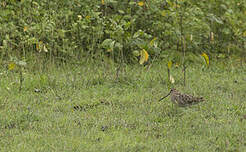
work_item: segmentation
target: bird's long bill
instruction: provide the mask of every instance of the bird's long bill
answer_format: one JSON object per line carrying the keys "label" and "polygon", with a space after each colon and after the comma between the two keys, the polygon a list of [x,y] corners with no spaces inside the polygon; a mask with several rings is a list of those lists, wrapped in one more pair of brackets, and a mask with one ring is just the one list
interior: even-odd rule
{"label": "bird's long bill", "polygon": [[171,94],[171,90],[168,94],[160,99],[158,100],[160,101],[167,97]]}

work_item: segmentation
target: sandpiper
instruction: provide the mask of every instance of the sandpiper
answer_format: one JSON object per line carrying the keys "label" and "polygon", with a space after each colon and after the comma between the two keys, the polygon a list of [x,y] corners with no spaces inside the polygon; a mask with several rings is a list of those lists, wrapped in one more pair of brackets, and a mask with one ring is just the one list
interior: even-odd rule
{"label": "sandpiper", "polygon": [[169,96],[170,94],[171,98],[171,101],[180,106],[186,106],[190,105],[204,101],[203,97],[195,97],[191,95],[185,94],[180,93],[179,91],[173,88],[172,88],[168,94],[160,99],[159,101],[160,101]]}

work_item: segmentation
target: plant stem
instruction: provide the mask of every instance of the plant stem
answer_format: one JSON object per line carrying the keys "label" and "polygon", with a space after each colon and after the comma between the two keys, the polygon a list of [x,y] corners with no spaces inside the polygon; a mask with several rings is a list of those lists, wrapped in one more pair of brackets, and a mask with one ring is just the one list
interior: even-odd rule
{"label": "plant stem", "polygon": [[22,67],[20,67],[20,82],[19,91],[20,93],[22,89],[23,79]]}
{"label": "plant stem", "polygon": [[183,64],[183,68],[184,72],[183,70],[184,74],[184,83],[183,81],[185,87],[186,85],[186,68],[185,64]]}
{"label": "plant stem", "polygon": [[171,69],[167,68],[168,72],[168,83],[170,80],[170,70]]}
{"label": "plant stem", "polygon": [[185,69],[186,71],[185,62],[185,53],[186,55],[185,48],[185,40],[183,34],[183,14],[180,14],[180,24],[181,38],[181,46],[183,54],[183,72],[184,76],[183,85],[186,86],[186,72]]}

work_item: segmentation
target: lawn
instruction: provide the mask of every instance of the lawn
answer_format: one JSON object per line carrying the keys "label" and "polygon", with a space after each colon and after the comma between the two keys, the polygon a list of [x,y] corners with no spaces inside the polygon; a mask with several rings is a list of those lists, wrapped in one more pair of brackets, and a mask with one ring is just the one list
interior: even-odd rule
{"label": "lawn", "polygon": [[[172,67],[171,73],[175,80],[174,85],[167,81],[166,63],[156,63],[150,66],[130,65],[123,65],[117,78],[116,71],[117,65],[102,63],[86,63],[88,64],[74,65],[70,64],[57,66],[48,64],[46,68],[38,69],[27,67],[23,72],[24,79],[21,91],[19,91],[19,74],[15,70],[10,71],[5,68],[0,69],[0,151],[21,151],[25,152],[32,151],[107,151],[185,151],[246,151],[246,68],[238,65],[215,63],[207,67],[203,65],[189,65],[186,71],[186,87],[183,86],[182,66]],[[160,102],[158,100],[169,92],[172,86],[181,92],[204,97],[205,102],[187,107],[178,107],[171,102],[169,97]]]}

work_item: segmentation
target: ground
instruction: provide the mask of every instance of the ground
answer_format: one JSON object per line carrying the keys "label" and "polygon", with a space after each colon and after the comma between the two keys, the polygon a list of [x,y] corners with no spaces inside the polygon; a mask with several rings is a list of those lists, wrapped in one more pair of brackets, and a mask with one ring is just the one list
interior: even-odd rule
{"label": "ground", "polygon": [[[183,86],[183,78],[182,67],[172,67],[171,73],[175,80],[174,85],[167,81],[166,64],[160,63],[149,66],[129,65],[122,66],[117,78],[116,73],[117,66],[112,64],[96,63],[91,64],[50,66],[40,70],[34,70],[27,67],[23,72],[24,79],[21,91],[19,89],[19,72],[14,70],[1,69],[0,78],[0,140],[0,151],[70,151],[196,151],[246,151],[246,68],[238,65],[215,63],[209,67],[202,65],[191,65],[187,67],[186,76],[186,87]],[[167,98],[160,102],[158,100],[169,92],[172,86],[181,92],[203,97],[206,101],[189,107],[177,107]]]}

